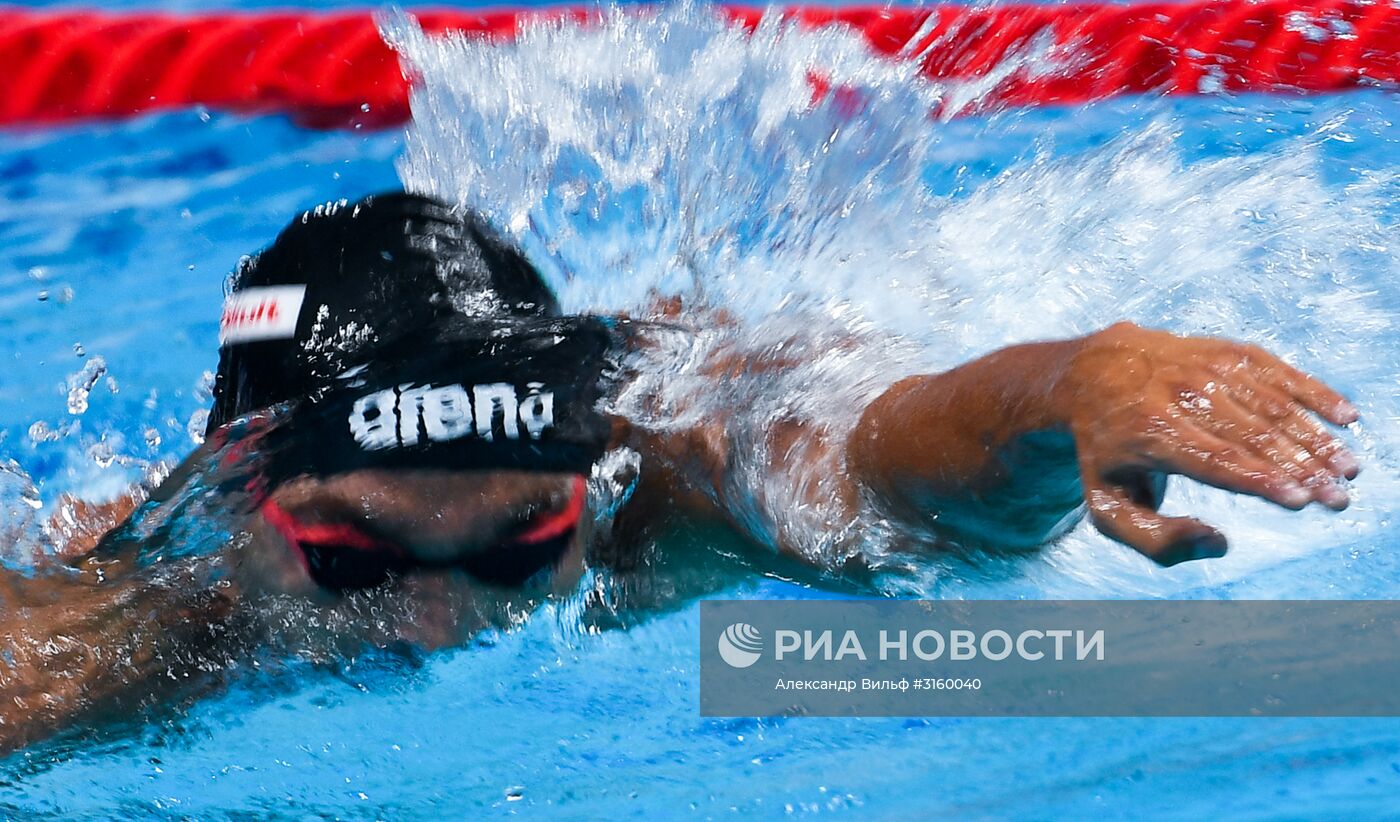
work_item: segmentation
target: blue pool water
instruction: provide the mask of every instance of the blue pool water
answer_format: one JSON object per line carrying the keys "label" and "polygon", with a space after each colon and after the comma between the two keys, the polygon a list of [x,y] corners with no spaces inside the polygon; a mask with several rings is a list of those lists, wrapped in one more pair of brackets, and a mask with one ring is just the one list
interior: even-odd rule
{"label": "blue pool water", "polygon": [[[1394,521],[1400,390],[1400,251],[1396,247],[1400,100],[1378,90],[1317,98],[1141,99],[932,122],[924,98],[842,43],[790,36],[739,48],[698,13],[678,13],[663,41],[653,29],[621,29],[610,54],[584,35],[551,32],[515,51],[418,53],[428,78],[415,133],[308,133],[280,120],[185,111],[121,124],[0,133],[0,516],[31,529],[66,491],[101,499],[189,450],[208,397],[224,275],[300,209],[409,182],[470,201],[519,234],[574,307],[632,309],[654,288],[703,297],[739,314],[761,343],[768,310],[783,304],[841,323],[872,325],[923,352],[890,368],[939,368],[1013,340],[1082,332],[1121,317],[1182,331],[1225,333],[1266,343],[1353,394],[1367,419],[1352,438],[1368,463],[1350,512],[1287,514],[1182,484],[1172,502],[1223,526],[1235,544],[1227,559],[1158,570],[1084,528],[1033,556],[966,561],[924,557],[877,580],[875,594],[939,597],[1395,598],[1400,592]],[[813,597],[866,593],[782,564],[726,535],[703,534],[667,549],[653,582],[677,593],[621,617],[627,628],[585,632],[575,600],[546,608],[514,632],[489,634],[471,647],[412,660],[370,654],[321,667],[291,665],[274,676],[244,676],[183,714],[81,749],[41,745],[0,764],[0,813],[12,818],[433,818],[555,811],[567,817],[719,815],[1053,817],[1347,816],[1392,813],[1400,785],[1400,722],[1391,720],[905,719],[708,720],[698,717],[698,603],[702,597]],[[785,80],[813,54],[841,63],[847,82],[866,91],[863,123],[828,108],[789,112]],[[480,77],[521,81],[539,100],[498,118]],[[688,68],[697,56],[738,81],[706,85]],[[727,174],[709,174],[704,157],[722,157]],[[603,82],[571,83],[585,69]],[[811,241],[794,248],[792,225]]]}

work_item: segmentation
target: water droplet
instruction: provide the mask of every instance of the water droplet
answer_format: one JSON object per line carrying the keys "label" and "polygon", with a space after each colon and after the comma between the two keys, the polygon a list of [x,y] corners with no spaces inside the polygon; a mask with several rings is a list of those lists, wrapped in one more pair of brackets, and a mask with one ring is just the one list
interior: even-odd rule
{"label": "water droplet", "polygon": [[67,408],[68,412],[73,415],[81,415],[88,410],[90,392],[97,382],[106,372],[105,359],[99,356],[95,356],[88,360],[82,369],[69,377],[67,383],[68,387]]}
{"label": "water droplet", "polygon": [[521,800],[523,798],[524,790],[523,786],[513,786],[505,789],[505,797],[507,801],[512,802]]}
{"label": "water droplet", "polygon": [[87,456],[93,460],[98,466],[105,469],[111,466],[116,461],[116,455],[112,447],[105,440],[92,444],[87,450]]}
{"label": "water droplet", "polygon": [[49,298],[50,295],[48,290],[42,290],[38,292],[37,297],[38,301],[42,302],[46,302]]}
{"label": "water droplet", "polygon": [[207,409],[199,409],[192,414],[186,426],[187,433],[191,441],[197,445],[203,444],[205,438],[204,433],[208,424],[209,412]]}
{"label": "water droplet", "polygon": [[73,349],[76,356],[81,358],[86,356],[86,352],[84,346],[79,342],[73,344]]}
{"label": "water droplet", "polygon": [[162,438],[158,430],[151,427],[146,427],[143,432],[143,436],[146,443],[149,448],[154,449],[158,448],[162,442]]}
{"label": "water droplet", "polygon": [[365,103],[360,106],[360,111],[367,113],[371,110],[369,103]]}

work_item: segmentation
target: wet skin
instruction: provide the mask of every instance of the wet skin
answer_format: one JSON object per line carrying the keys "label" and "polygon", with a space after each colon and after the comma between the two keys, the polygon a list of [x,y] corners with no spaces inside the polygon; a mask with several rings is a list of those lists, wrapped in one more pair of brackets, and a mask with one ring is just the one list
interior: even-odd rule
{"label": "wet skin", "polygon": [[1095,528],[1163,565],[1224,554],[1227,546],[1222,533],[1190,517],[1167,517],[1158,513],[1164,476],[1172,473],[1298,510],[1313,501],[1339,511],[1349,504],[1345,481],[1358,475],[1359,461],[1321,424],[1346,425],[1358,420],[1358,411],[1334,390],[1258,347],[1220,339],[1183,337],[1121,323],[1079,339],[1011,347],[937,376],[900,381],[866,409],[859,433],[850,445],[851,467],[893,506],[914,518],[976,496],[984,498],[1017,481],[1013,455],[1018,439],[1034,432],[1059,431],[1072,437],[1084,503]]}

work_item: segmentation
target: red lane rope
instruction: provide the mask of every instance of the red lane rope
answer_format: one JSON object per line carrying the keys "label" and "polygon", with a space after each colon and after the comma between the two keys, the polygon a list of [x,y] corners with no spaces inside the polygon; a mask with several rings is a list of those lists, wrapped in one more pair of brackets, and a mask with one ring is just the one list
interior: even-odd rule
{"label": "red lane rope", "polygon": [[[1400,83],[1400,6],[1388,0],[1195,0],[1191,2],[1108,5],[886,8],[789,8],[780,13],[808,27],[843,25],[860,31],[876,51],[898,59],[918,60],[923,75],[936,80],[972,80],[1013,65],[975,105],[980,110],[1011,105],[1078,103],[1126,93],[1197,93],[1219,91],[1311,92]],[[199,105],[241,112],[286,112],[320,128],[397,124],[408,117],[408,89],[394,53],[382,42],[369,12],[290,12],[184,15],[0,9],[0,126],[125,116],[153,110]],[[544,18],[596,19],[596,12],[564,8],[540,11],[428,10],[417,15],[429,33],[459,31],[497,39],[513,38],[522,22]],[[757,27],[764,10],[730,5],[722,11],[747,29]],[[1008,59],[1039,48],[1054,61],[1007,63]]]}

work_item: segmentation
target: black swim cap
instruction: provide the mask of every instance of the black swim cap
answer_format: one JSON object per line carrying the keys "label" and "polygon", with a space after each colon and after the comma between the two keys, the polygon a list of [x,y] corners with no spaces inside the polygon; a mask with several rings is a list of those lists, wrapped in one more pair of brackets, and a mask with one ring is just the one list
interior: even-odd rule
{"label": "black swim cap", "polygon": [[617,333],[614,322],[596,317],[574,316],[554,318],[448,318],[372,351],[372,357],[356,363],[296,403],[260,441],[261,474],[272,486],[300,475],[327,476],[368,468],[407,469],[512,469],[586,474],[603,454],[610,439],[611,423],[597,408],[600,396],[618,372],[613,358]]}
{"label": "black swim cap", "polygon": [[303,396],[342,373],[347,365],[372,359],[374,352],[445,320],[550,318],[559,315],[558,303],[540,275],[519,250],[491,230],[480,217],[428,197],[398,192],[370,196],[356,203],[329,204],[304,213],[281,232],[273,244],[240,266],[221,321],[221,353],[208,432],[252,411]]}

